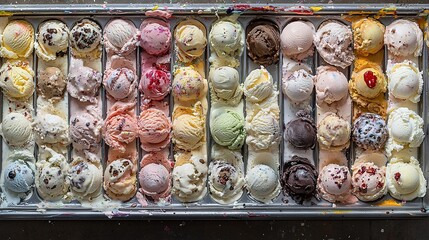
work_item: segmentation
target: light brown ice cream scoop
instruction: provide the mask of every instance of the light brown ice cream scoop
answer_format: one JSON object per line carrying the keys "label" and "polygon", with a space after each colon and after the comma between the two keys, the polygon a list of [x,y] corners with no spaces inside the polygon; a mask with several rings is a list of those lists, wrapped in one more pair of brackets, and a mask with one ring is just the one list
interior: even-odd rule
{"label": "light brown ice cream scoop", "polygon": [[66,88],[66,80],[61,70],[56,67],[49,67],[40,72],[38,80],[37,89],[38,93],[48,100],[57,101],[63,98]]}

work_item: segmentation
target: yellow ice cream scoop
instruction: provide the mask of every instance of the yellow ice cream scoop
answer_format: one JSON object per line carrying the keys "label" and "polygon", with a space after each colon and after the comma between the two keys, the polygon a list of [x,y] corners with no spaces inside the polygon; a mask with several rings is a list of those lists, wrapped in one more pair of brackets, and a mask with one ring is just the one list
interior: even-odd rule
{"label": "yellow ice cream scoop", "polygon": [[181,101],[195,101],[199,99],[204,96],[207,90],[207,80],[202,77],[193,67],[181,67],[176,70],[174,74],[174,79],[172,85],[172,93],[175,98]]}
{"label": "yellow ice cream scoop", "polygon": [[206,30],[203,24],[196,20],[190,19],[192,20],[187,20],[183,21],[177,26],[174,34],[175,36],[175,41],[178,48],[178,56],[180,61],[185,62],[189,62],[196,58],[200,57],[204,53],[207,43],[206,34]]}
{"label": "yellow ice cream scoop", "polygon": [[0,69],[0,86],[7,97],[16,100],[25,100],[29,98],[33,94],[34,88],[34,84],[33,80],[34,76],[34,72],[29,65],[28,61],[15,60],[13,61],[6,61]]}
{"label": "yellow ice cream scoop", "polygon": [[365,56],[376,53],[383,47],[384,43],[384,38],[385,26],[378,21],[372,18],[363,18],[358,21],[353,23],[352,27],[354,38],[354,48],[358,54]]}
{"label": "yellow ice cream scoop", "polygon": [[11,59],[23,58],[27,58],[31,54],[33,50],[34,40],[34,29],[31,24],[26,21],[22,20],[13,20],[7,24],[3,32],[0,51],[0,56]]}
{"label": "yellow ice cream scoop", "polygon": [[350,86],[351,93],[353,94],[354,90],[360,95],[367,98],[374,98],[386,92],[387,88],[387,81],[385,76],[383,73],[381,67],[373,63],[368,62],[368,63],[364,65],[359,69],[355,69],[351,77]]}
{"label": "yellow ice cream scoop", "polygon": [[197,148],[202,145],[204,138],[204,126],[203,111],[202,107],[201,102],[197,102],[194,108],[185,107],[181,106],[175,109],[173,113],[173,128],[172,132],[173,138],[173,142],[177,148],[190,151]]}

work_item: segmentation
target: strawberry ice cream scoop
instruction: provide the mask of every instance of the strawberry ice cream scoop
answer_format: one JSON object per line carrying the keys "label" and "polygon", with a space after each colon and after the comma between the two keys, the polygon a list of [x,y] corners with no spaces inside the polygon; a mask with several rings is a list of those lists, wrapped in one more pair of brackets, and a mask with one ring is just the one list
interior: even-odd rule
{"label": "strawberry ice cream scoop", "polygon": [[123,67],[124,68],[108,69],[105,72],[105,77],[103,83],[106,90],[108,94],[116,100],[121,100],[129,96],[133,91],[136,87],[137,77],[135,73],[130,69]]}
{"label": "strawberry ice cream scoop", "polygon": [[140,45],[145,51],[151,55],[159,56],[168,53],[170,48],[171,40],[171,33],[169,27],[170,27],[168,23],[162,20],[158,19],[149,18],[142,22],[140,28],[141,32],[140,41]]}
{"label": "strawberry ice cream scoop", "polygon": [[169,144],[171,137],[171,129],[172,125],[170,119],[166,116],[164,112],[160,110],[151,108],[146,110],[141,113],[138,123],[139,129],[139,135],[142,149],[149,152],[154,151],[158,151],[164,148]]}
{"label": "strawberry ice cream scoop", "polygon": [[139,32],[138,30],[131,21],[123,19],[114,19],[107,24],[104,30],[104,36],[103,34],[105,48],[108,53],[122,55],[127,55],[131,53],[131,52],[135,50],[138,42],[138,36]]}
{"label": "strawberry ice cream scoop", "polygon": [[80,113],[78,112],[71,116],[70,123],[69,134],[72,141],[73,148],[78,151],[83,152],[89,158],[93,155],[92,152],[97,152],[100,147],[101,137],[102,120],[97,116],[88,112],[84,112]]}
{"label": "strawberry ice cream scoop", "polygon": [[140,185],[140,192],[144,194],[157,202],[161,198],[165,198],[170,195],[171,185],[171,172],[172,164],[167,158],[165,154],[161,152],[157,152],[151,153],[145,155],[140,163],[141,169],[138,177]]}
{"label": "strawberry ice cream scoop", "polygon": [[171,80],[170,81],[171,74],[168,72],[158,69],[152,67],[145,71],[142,75],[139,86],[139,90],[143,93],[145,98],[148,98],[154,100],[161,100],[169,93]]}

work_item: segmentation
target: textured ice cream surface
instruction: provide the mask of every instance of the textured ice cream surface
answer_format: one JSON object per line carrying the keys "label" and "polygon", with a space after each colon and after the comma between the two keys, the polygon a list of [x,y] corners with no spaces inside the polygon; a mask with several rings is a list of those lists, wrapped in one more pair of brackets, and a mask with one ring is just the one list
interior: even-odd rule
{"label": "textured ice cream surface", "polygon": [[384,37],[384,41],[390,53],[396,56],[414,56],[416,57],[421,55],[423,46],[423,34],[417,23],[412,21],[403,19],[400,19],[395,21],[386,27],[386,31]]}
{"label": "textured ice cream surface", "polygon": [[4,63],[0,69],[0,87],[2,88],[3,92],[9,99],[16,100],[26,100],[31,97],[34,91],[34,83],[33,79],[35,75],[28,61],[22,60],[9,60]]}
{"label": "textured ice cream surface", "polygon": [[171,186],[171,174],[172,164],[167,158],[166,154],[162,152],[152,152],[144,156],[140,164],[141,168],[139,175],[140,192],[141,192],[151,199],[151,200],[158,201],[162,198],[166,198],[170,196]]}
{"label": "textured ice cream surface", "polygon": [[306,112],[301,110],[296,115],[297,117],[286,124],[284,134],[285,140],[289,142],[292,146],[298,149],[309,149],[314,147],[317,141],[317,131],[315,123],[312,117]]}
{"label": "textured ice cream surface", "polygon": [[163,111],[156,109],[153,108],[142,111],[138,120],[139,134],[142,149],[148,152],[158,151],[166,147],[170,142],[171,136],[171,132],[172,124],[170,120]]}
{"label": "textured ice cream surface", "polygon": [[34,29],[30,23],[24,20],[12,20],[7,24],[2,33],[0,43],[0,56],[4,58],[12,59],[25,58],[29,57],[33,51],[34,41]]}
{"label": "textured ice cream surface", "polygon": [[88,19],[84,19],[79,22],[71,29],[70,34],[70,41],[71,51],[72,55],[76,58],[88,58],[93,59],[101,57],[101,49],[102,31],[99,25],[95,22]]}
{"label": "textured ice cream surface", "polygon": [[166,71],[152,67],[145,71],[142,75],[140,80],[139,89],[143,94],[144,97],[154,100],[161,100],[169,94],[171,87],[170,88],[171,80],[171,73]]}
{"label": "textured ice cream surface", "polygon": [[31,190],[34,185],[35,177],[35,167],[34,165],[35,159],[32,153],[26,150],[19,150],[11,153],[8,157],[7,161],[8,163],[3,171],[4,180],[3,184],[5,189],[15,193],[27,193]]}
{"label": "textured ice cream surface", "polygon": [[33,139],[33,133],[32,129],[31,122],[23,113],[13,112],[8,114],[3,117],[3,121],[0,125],[0,133],[3,138],[8,146],[17,147],[21,147],[26,145],[30,143]]}
{"label": "textured ice cream surface", "polygon": [[246,186],[250,196],[257,200],[262,202],[267,203],[271,202],[273,198],[277,197],[280,191],[280,187],[279,178],[278,172],[269,166],[262,164],[257,164],[250,169],[247,173],[246,178]]}
{"label": "textured ice cream surface", "polygon": [[275,64],[279,61],[280,49],[280,35],[278,27],[270,21],[257,19],[251,22],[247,28],[247,37],[246,39],[248,56],[257,64],[267,66]]}
{"label": "textured ice cream surface", "polygon": [[347,79],[344,74],[339,71],[334,67],[330,66],[320,66],[317,70],[317,74],[315,77],[315,82],[316,98],[318,102],[324,102],[330,104],[342,100],[348,96],[348,83]]}
{"label": "textured ice cream surface", "polygon": [[212,50],[220,57],[226,58],[231,57],[236,57],[240,56],[243,50],[244,42],[244,30],[239,22],[231,18],[227,18],[218,19],[212,26],[211,30],[209,34],[209,39],[211,46]]}
{"label": "textured ice cream surface", "polygon": [[205,51],[207,43],[206,33],[206,29],[202,23],[196,20],[190,19],[191,20],[186,20],[179,23],[176,28],[174,33],[176,48],[177,46],[177,55],[180,61],[185,63],[190,62],[197,58],[202,56]]}
{"label": "textured ice cream surface", "polygon": [[121,67],[123,68],[108,69],[105,71],[104,76],[103,84],[107,92],[113,99],[117,100],[121,100],[127,98],[130,94],[134,92],[137,84],[137,76],[133,70],[125,67]]}
{"label": "textured ice cream surface", "polygon": [[390,162],[387,166],[387,174],[386,172],[387,184],[388,190],[391,196],[396,199],[406,201],[410,201],[418,197],[424,197],[426,194],[427,183],[422,171],[417,160],[413,156],[406,161],[402,162]]}
{"label": "textured ice cream surface", "polygon": [[94,103],[97,101],[97,97],[99,93],[99,89],[102,81],[102,74],[99,72],[89,67],[83,66],[83,62],[80,60],[76,60],[71,66],[68,76],[68,80],[67,89],[69,93],[72,97],[77,99],[82,102],[89,102]]}
{"label": "textured ice cream surface", "polygon": [[317,178],[318,174],[314,166],[310,162],[307,158],[303,158],[295,155],[284,164],[282,177],[281,182],[284,192],[293,198],[297,202],[301,204],[305,201],[311,200],[312,197],[317,197]]}
{"label": "textured ice cream surface", "polygon": [[73,113],[70,119],[70,124],[69,133],[72,145],[74,149],[79,152],[83,152],[88,159],[94,159],[94,155],[98,152],[101,146],[101,140],[102,136],[101,132],[103,124],[102,120],[97,114],[90,111],[80,112]]}
{"label": "textured ice cream surface", "polygon": [[364,56],[368,56],[370,54],[374,54],[383,48],[384,44],[384,39],[385,27],[382,23],[372,18],[364,18],[352,23],[353,36],[354,42],[354,48],[357,53]]}
{"label": "textured ice cream surface", "polygon": [[379,167],[372,162],[365,162],[363,163],[354,164],[351,168],[352,172],[352,177],[353,193],[356,197],[362,201],[373,201],[378,199],[382,197],[387,193],[386,174],[386,167],[384,166]]}
{"label": "textured ice cream surface", "polygon": [[135,194],[137,190],[137,184],[136,171],[137,167],[131,160],[122,158],[114,160],[107,165],[104,174],[104,182],[103,186],[108,196],[112,199],[124,201],[127,201],[132,198]]}
{"label": "textured ice cream surface", "polygon": [[47,144],[59,144],[64,146],[68,145],[70,141],[69,136],[69,130],[68,126],[67,121],[64,117],[56,114],[52,109],[46,108],[46,112],[41,110],[37,116],[36,116],[32,125],[35,135],[35,139],[38,145],[41,146]]}
{"label": "textured ice cream surface", "polygon": [[287,25],[283,30],[280,37],[281,39],[281,46],[283,55],[296,60],[302,60],[308,57],[313,55],[314,52],[313,37],[315,33],[315,29],[313,24],[309,22],[303,21],[293,21]]}
{"label": "textured ice cream surface", "polygon": [[341,166],[337,164],[328,164],[321,170],[318,179],[318,189],[320,193],[322,198],[330,202],[347,202],[347,201],[351,195],[353,189],[352,184],[352,179],[349,170],[347,166]]}
{"label": "textured ice cream surface", "polygon": [[159,56],[165,54],[169,52],[172,38],[170,30],[170,25],[166,22],[160,19],[148,18],[141,23],[140,30],[141,31],[140,38],[140,45],[145,51],[151,55]]}
{"label": "textured ice cream surface", "polygon": [[75,197],[81,200],[87,200],[91,201],[101,194],[103,176],[102,167],[98,163],[94,162],[90,162],[82,158],[78,157],[73,160],[67,173],[67,182],[70,186],[71,191]]}
{"label": "textured ice cream surface", "polygon": [[53,101],[58,101],[63,99],[66,89],[67,84],[67,80],[60,69],[56,67],[48,67],[43,70],[39,72],[38,76],[37,89],[38,93],[46,99]]}
{"label": "textured ice cream surface", "polygon": [[236,105],[241,101],[243,93],[243,89],[239,82],[239,74],[237,69],[227,66],[223,66],[211,70],[209,76],[212,101],[219,102],[225,102],[229,104]]}
{"label": "textured ice cream surface", "polygon": [[215,142],[220,145],[227,147],[232,150],[239,149],[243,146],[245,138],[244,122],[244,118],[237,113],[231,110],[225,110],[220,114],[214,117],[210,123],[210,127],[211,135]]}
{"label": "textured ice cream surface", "polygon": [[247,120],[245,124],[245,128],[247,133],[246,142],[252,149],[257,150],[269,149],[271,146],[275,146],[279,144],[281,136],[280,130],[279,121],[278,117],[271,112],[265,110],[261,110],[253,116],[253,118]]}
{"label": "textured ice cream surface", "polygon": [[107,53],[111,54],[115,54],[123,56],[128,55],[136,49],[138,42],[138,38],[139,32],[138,30],[131,21],[123,19],[113,19],[105,26],[104,30],[103,39],[103,43],[106,49]]}
{"label": "textured ice cream surface", "polygon": [[50,20],[44,22],[40,24],[36,39],[34,46],[35,51],[39,58],[41,58],[46,61],[51,61],[55,60],[59,57],[65,56],[67,52],[69,43],[69,30],[66,24],[58,20]]}
{"label": "textured ice cream surface", "polygon": [[408,100],[414,103],[419,103],[421,94],[422,94],[423,84],[422,72],[419,71],[417,65],[410,61],[403,61],[405,62],[395,64],[387,71],[387,75],[389,80],[388,86],[389,92],[392,95],[396,98],[402,100]]}
{"label": "textured ice cream surface", "polygon": [[176,70],[174,74],[174,77],[172,85],[172,93],[175,98],[180,101],[186,102],[199,100],[203,96],[204,96],[207,90],[207,80],[203,78],[203,76],[194,69],[191,65],[190,67],[181,67]]}
{"label": "textured ice cream surface", "polygon": [[425,135],[423,128],[424,122],[422,118],[413,111],[407,108],[403,107],[396,109],[390,113],[387,124],[388,129],[389,137],[386,144],[386,152],[388,156],[392,156],[392,152],[397,152],[407,147],[415,148],[420,146],[424,139]]}
{"label": "textured ice cream surface", "polygon": [[317,138],[319,143],[319,147],[322,149],[332,151],[341,151],[349,147],[350,143],[351,130],[350,123],[336,115],[335,113],[330,112],[322,116],[320,121],[317,126]]}
{"label": "textured ice cream surface", "polygon": [[57,153],[51,149],[47,148],[41,148],[40,151],[39,159],[36,164],[37,169],[36,174],[36,187],[40,196],[45,200],[59,200],[63,198],[67,192],[69,187],[66,180],[66,176],[68,169],[67,159],[61,154]]}
{"label": "textured ice cream surface", "polygon": [[283,77],[283,81],[282,88],[284,94],[292,101],[297,103],[302,102],[310,98],[313,91],[314,85],[314,77],[308,72],[304,69],[300,69],[295,71],[287,76]]}
{"label": "textured ice cream surface", "polygon": [[180,106],[175,109],[172,117],[173,121],[172,132],[173,142],[177,148],[190,151],[199,147],[202,145],[205,138],[205,119],[203,115],[203,111],[202,107],[201,102],[197,102],[193,108],[186,107]]}
{"label": "textured ice cream surface", "polygon": [[333,20],[329,20],[321,24],[314,36],[314,43],[320,55],[327,63],[338,67],[345,68],[351,65],[355,57],[353,51],[353,37],[351,28],[338,21]]}
{"label": "textured ice cream surface", "polygon": [[273,77],[262,65],[260,69],[256,69],[250,72],[246,78],[244,84],[244,93],[248,101],[255,103],[261,102],[267,98],[274,92]]}
{"label": "textured ice cream surface", "polygon": [[103,128],[102,130],[105,143],[112,148],[117,150],[124,153],[126,149],[126,145],[134,141],[138,135],[138,126],[137,119],[134,112],[135,102],[127,103],[120,102],[116,102],[109,110],[108,114],[104,122]]}
{"label": "textured ice cream surface", "polygon": [[354,122],[352,133],[352,138],[355,144],[359,147],[366,150],[382,150],[384,147],[388,137],[388,133],[386,123],[384,119],[379,115],[371,113],[364,113],[357,118]]}

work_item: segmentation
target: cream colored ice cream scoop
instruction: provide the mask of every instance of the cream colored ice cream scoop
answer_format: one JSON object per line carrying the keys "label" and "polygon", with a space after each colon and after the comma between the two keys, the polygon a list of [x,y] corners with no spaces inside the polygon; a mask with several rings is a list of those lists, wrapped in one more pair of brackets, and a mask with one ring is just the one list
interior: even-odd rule
{"label": "cream colored ice cream scoop", "polygon": [[33,50],[34,42],[34,29],[30,23],[24,20],[11,20],[6,26],[3,32],[1,41],[0,56],[5,58],[14,59],[21,58],[25,58],[29,57]]}

